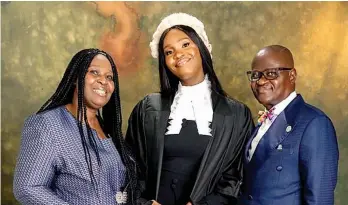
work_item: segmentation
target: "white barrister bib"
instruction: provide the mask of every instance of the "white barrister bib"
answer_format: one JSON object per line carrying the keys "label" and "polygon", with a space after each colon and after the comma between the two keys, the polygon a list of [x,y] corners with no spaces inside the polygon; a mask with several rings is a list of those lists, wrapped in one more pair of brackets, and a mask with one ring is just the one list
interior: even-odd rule
{"label": "white barrister bib", "polygon": [[175,95],[174,100],[171,106],[171,112],[169,118],[170,119],[168,128],[167,129],[166,135],[173,134],[179,134],[182,127],[182,121],[183,119],[196,121],[198,132],[199,134],[204,135],[212,136],[211,131],[210,125],[212,121],[213,115],[212,103],[211,96],[211,84],[206,74],[204,80],[200,83],[193,86],[183,86],[179,81],[178,90]]}

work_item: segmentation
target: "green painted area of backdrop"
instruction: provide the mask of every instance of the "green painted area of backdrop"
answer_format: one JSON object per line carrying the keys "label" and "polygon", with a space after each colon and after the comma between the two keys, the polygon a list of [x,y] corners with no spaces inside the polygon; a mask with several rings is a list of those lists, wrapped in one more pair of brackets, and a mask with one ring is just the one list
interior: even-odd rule
{"label": "green painted area of backdrop", "polygon": [[318,107],[328,114],[335,125],[339,141],[340,153],[339,181],[336,190],[336,205],[345,205],[348,198],[348,138],[348,53],[348,2],[126,2],[96,2],[1,2],[1,141],[1,204],[17,204],[12,193],[13,172],[18,151],[22,126],[25,118],[38,110],[54,91],[71,57],[80,49],[90,47],[98,47],[112,53],[120,72],[120,83],[123,117],[123,131],[127,126],[127,119],[134,105],[147,94],[159,90],[158,81],[157,62],[151,58],[148,44],[161,18],[173,12],[185,12],[196,16],[204,22],[209,39],[213,46],[213,59],[216,72],[224,88],[229,95],[246,103],[256,115],[257,111],[262,108],[253,97],[245,73],[250,67],[250,63],[257,50],[269,44],[282,44],[291,49],[294,55],[296,68],[298,72],[297,91],[303,95],[306,101]]}

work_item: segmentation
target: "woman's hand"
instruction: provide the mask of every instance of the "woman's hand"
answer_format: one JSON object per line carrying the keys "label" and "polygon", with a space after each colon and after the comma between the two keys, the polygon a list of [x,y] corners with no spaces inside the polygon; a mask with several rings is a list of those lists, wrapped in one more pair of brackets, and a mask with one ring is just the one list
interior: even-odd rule
{"label": "woman's hand", "polygon": [[161,205],[161,204],[154,200],[151,201],[153,202],[152,205]]}

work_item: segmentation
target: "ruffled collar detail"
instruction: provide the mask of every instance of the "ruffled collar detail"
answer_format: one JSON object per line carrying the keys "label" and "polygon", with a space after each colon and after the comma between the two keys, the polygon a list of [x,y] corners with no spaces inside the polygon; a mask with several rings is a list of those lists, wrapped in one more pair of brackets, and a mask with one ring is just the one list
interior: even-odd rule
{"label": "ruffled collar detail", "polygon": [[204,135],[212,136],[211,131],[210,125],[212,121],[213,115],[212,103],[211,98],[211,83],[208,78],[206,74],[204,80],[200,83],[196,85],[192,86],[183,86],[179,81],[178,89],[175,95],[173,102],[171,106],[171,112],[169,118],[169,125],[167,129],[166,135],[171,134],[179,134],[182,127],[182,121],[183,119],[196,121],[198,132],[199,134]]}

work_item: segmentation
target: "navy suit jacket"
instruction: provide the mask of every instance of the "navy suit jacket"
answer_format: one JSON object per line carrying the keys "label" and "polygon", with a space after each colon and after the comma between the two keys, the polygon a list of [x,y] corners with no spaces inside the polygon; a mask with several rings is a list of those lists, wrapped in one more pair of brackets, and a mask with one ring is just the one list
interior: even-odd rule
{"label": "navy suit jacket", "polygon": [[242,194],[239,200],[239,204],[244,205],[334,205],[334,191],[337,181],[338,159],[339,158],[337,140],[335,130],[331,121],[322,111],[304,102],[300,94],[297,96],[276,119],[260,141],[256,149],[250,162],[247,158],[249,148],[252,140],[256,135],[258,127],[256,127],[252,136],[247,144],[244,155],[244,167],[245,171],[243,189]]}

